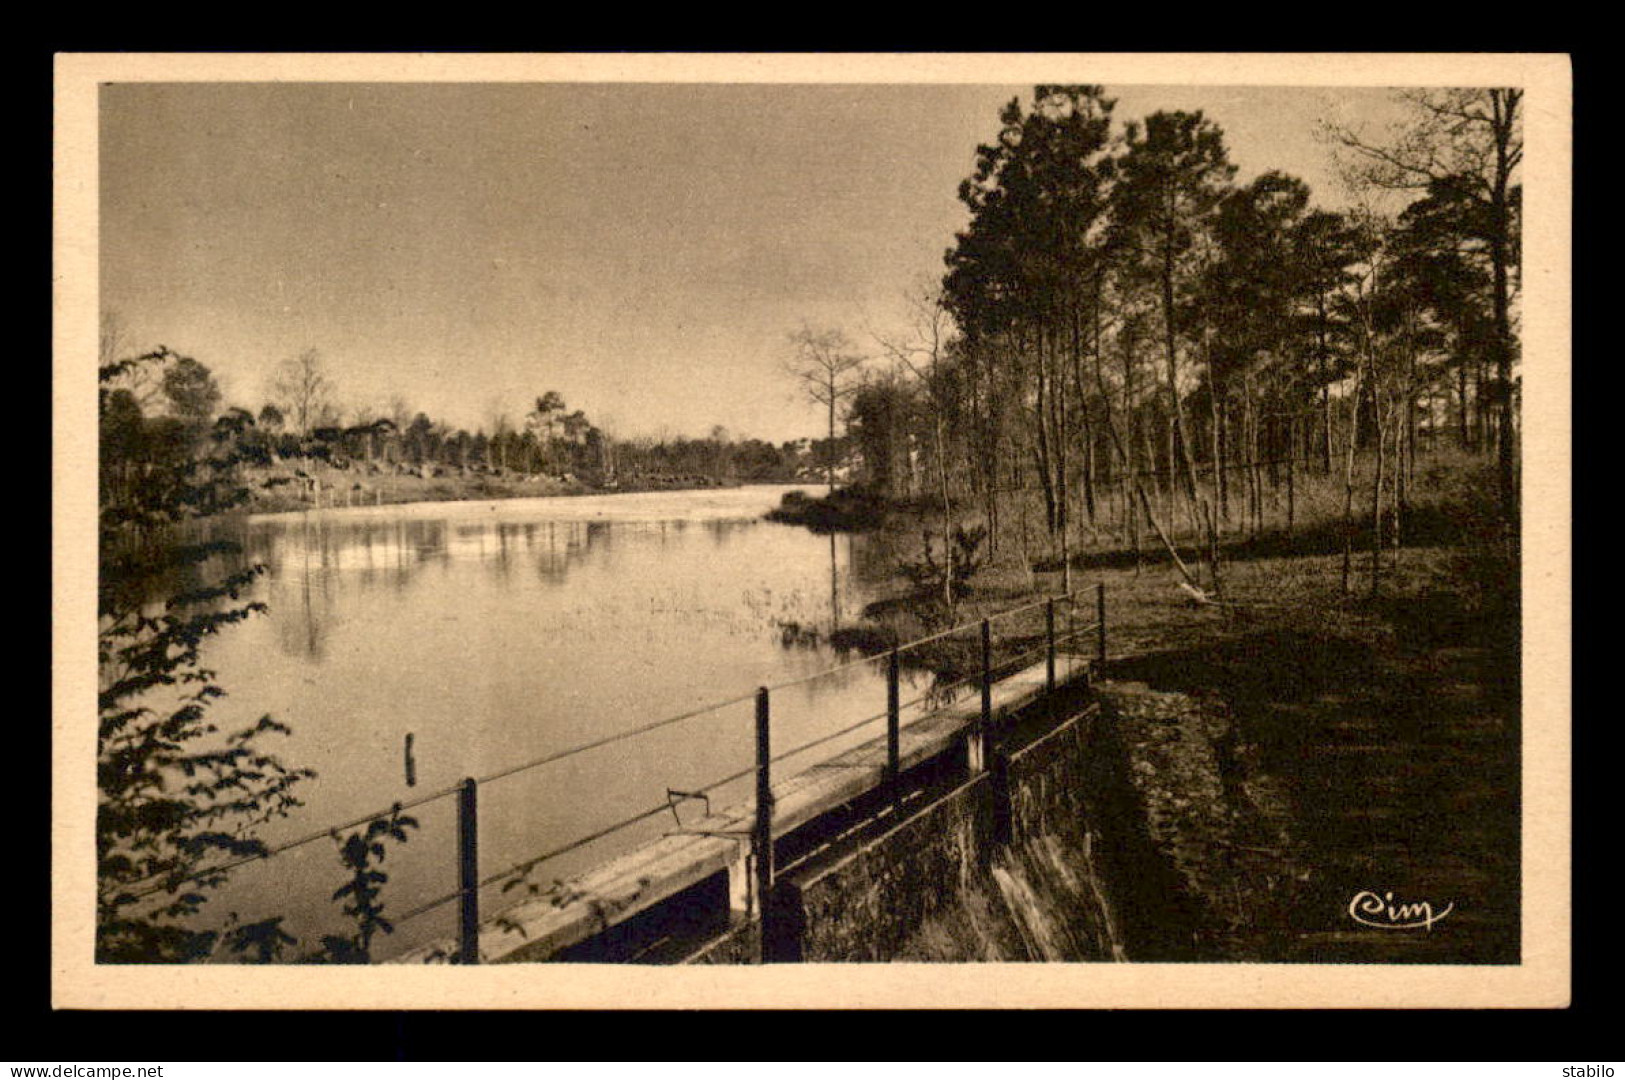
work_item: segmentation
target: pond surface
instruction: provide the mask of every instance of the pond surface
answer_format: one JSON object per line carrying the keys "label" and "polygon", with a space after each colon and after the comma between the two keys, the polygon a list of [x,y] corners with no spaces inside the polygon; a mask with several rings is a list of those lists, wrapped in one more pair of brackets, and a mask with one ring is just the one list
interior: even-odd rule
{"label": "pond surface", "polygon": [[[806,677],[858,658],[828,649],[823,637],[833,624],[854,619],[886,578],[888,561],[861,536],[825,536],[760,519],[790,487],[750,487],[730,490],[433,504],[260,516],[237,522],[226,532],[244,547],[243,559],[267,566],[254,595],[270,612],[224,632],[203,655],[229,693],[213,716],[223,732],[246,726],[266,712],[295,729],[291,738],[269,740],[285,764],[318,770],[301,791],[305,807],[261,832],[273,846],[450,788],[465,777],[486,778],[550,755],[730,699],[734,703],[644,734],[480,783],[480,873],[484,878],[668,802],[668,790],[695,791],[753,763],[753,689]],[[305,945],[347,927],[330,895],[346,880],[334,840],[325,835],[275,858],[242,867],[207,906],[213,917],[282,914]],[[398,931],[374,946],[382,956],[453,932],[455,903],[406,919],[412,910],[456,891],[455,799],[444,797],[407,811],[420,826],[385,855],[385,909]],[[861,663],[772,693],[775,754],[884,711],[886,687],[879,664]],[[669,831],[704,810],[693,800],[542,864],[527,879],[544,887]],[[878,722],[777,766],[787,773],[885,730]],[[709,793],[716,808],[750,796],[749,776]],[[487,913],[523,897],[496,881],[481,900]],[[407,784],[406,741],[410,734],[414,775]]]}

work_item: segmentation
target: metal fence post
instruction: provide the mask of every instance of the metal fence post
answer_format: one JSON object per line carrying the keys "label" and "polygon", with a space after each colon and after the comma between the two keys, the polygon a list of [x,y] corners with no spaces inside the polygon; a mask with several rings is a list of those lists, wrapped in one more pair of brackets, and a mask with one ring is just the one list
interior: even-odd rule
{"label": "metal fence post", "polygon": [[887,672],[887,757],[886,778],[895,802],[898,793],[900,766],[900,711],[899,656],[895,646],[889,653]]}
{"label": "metal fence post", "polygon": [[769,902],[774,882],[774,861],[772,827],[773,799],[771,788],[770,715],[769,690],[765,687],[759,687],[756,698],[756,806],[754,840],[757,903],[760,920],[759,962],[766,962],[770,954],[770,927]]}
{"label": "metal fence post", "polygon": [[1107,634],[1105,588],[1103,583],[1097,583],[1096,590],[1097,643],[1097,667],[1103,676],[1107,656]]}
{"label": "metal fence post", "polygon": [[466,778],[460,785],[458,807],[458,829],[459,883],[461,894],[459,962],[463,964],[479,964],[478,928],[479,924],[478,869],[477,785],[473,778]]}
{"label": "metal fence post", "polygon": [[1055,616],[1055,601],[1053,596],[1046,601],[1046,636],[1047,642],[1046,665],[1046,689],[1050,694],[1054,692],[1056,681],[1055,667],[1056,663]]}

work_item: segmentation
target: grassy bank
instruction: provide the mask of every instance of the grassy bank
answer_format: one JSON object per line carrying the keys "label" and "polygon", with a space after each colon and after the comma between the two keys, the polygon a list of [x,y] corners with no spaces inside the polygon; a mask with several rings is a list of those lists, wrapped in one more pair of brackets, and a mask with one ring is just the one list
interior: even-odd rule
{"label": "grassy bank", "polygon": [[[941,582],[945,558],[940,508],[927,498],[883,500],[849,491],[826,497],[789,499],[774,516],[822,530],[839,526],[881,532],[886,546],[900,553],[889,588],[846,633],[851,645],[908,641],[957,623],[972,622],[1035,598],[1107,586],[1112,655],[1130,655],[1214,640],[1262,626],[1379,635],[1414,608],[1438,611],[1445,600],[1480,633],[1517,637],[1519,568],[1516,543],[1505,541],[1494,514],[1492,462],[1444,454],[1419,461],[1396,534],[1386,518],[1380,548],[1373,554],[1369,461],[1361,461],[1355,471],[1352,531],[1343,522],[1343,476],[1298,476],[1288,525],[1285,491],[1268,491],[1262,528],[1233,521],[1221,530],[1216,588],[1208,543],[1182,524],[1179,512],[1163,516],[1171,542],[1200,593],[1186,589],[1184,574],[1142,519],[1135,534],[1126,529],[1117,505],[1102,499],[1096,520],[1074,523],[1066,546],[1069,566],[1062,565],[1059,541],[1046,534],[1036,493],[1010,492],[1003,497],[998,532],[984,535],[988,518],[966,500],[956,504],[955,587],[950,605]],[[1079,621],[1092,620],[1092,607],[1079,611]],[[1026,625],[1036,633],[1041,610]]]}

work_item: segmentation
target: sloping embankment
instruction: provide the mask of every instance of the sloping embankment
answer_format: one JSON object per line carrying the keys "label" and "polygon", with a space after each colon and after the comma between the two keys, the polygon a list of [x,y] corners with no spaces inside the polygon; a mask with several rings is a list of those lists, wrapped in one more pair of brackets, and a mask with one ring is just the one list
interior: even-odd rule
{"label": "sloping embankment", "polygon": [[1298,871],[1290,844],[1269,808],[1280,799],[1266,777],[1245,775],[1234,759],[1235,726],[1227,708],[1215,698],[1152,691],[1142,684],[1097,683],[1103,712],[1089,723],[1062,729],[1015,756],[1011,762],[1012,840],[965,880],[951,900],[921,922],[895,958],[922,961],[1183,961],[1251,958],[1246,942],[1268,932],[1276,897],[1285,895]]}
{"label": "sloping embankment", "polygon": [[[1129,708],[1120,732],[1136,753],[1151,829],[1206,910],[1207,959],[1243,958],[1272,962],[1434,963],[1516,963],[1520,955],[1520,671],[1515,636],[1497,636],[1498,625],[1462,615],[1451,599],[1413,608],[1389,633],[1349,637],[1310,633],[1256,632],[1215,647],[1153,654],[1114,665],[1115,672],[1167,692],[1139,694],[1143,709]],[[1192,686],[1211,687],[1228,704],[1223,725],[1160,719],[1156,701],[1175,702]],[[1209,784],[1207,795],[1189,777],[1217,772],[1232,820],[1227,838]],[[1449,915],[1424,926],[1387,912],[1424,903]],[[1385,902],[1376,913],[1350,911],[1360,899]],[[1204,744],[1213,747],[1212,765],[1201,764]]]}

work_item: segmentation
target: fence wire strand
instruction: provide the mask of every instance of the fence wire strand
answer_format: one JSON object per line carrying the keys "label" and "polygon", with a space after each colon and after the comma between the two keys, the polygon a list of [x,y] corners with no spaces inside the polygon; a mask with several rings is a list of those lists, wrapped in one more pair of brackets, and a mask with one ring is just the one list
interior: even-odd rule
{"label": "fence wire strand", "polygon": [[514,864],[502,871],[479,881],[479,886],[484,887],[517,873],[527,874],[537,866],[578,849],[630,826],[657,815],[669,811],[671,803],[665,802],[545,853]]}
{"label": "fence wire strand", "polygon": [[458,899],[463,895],[463,890],[460,889],[418,906],[399,916],[395,917],[394,922],[398,924],[402,924]]}
{"label": "fence wire strand", "polygon": [[131,894],[135,900],[163,891],[170,891],[181,884],[218,873],[223,873],[253,862],[267,860],[293,849],[383,818],[395,813],[417,808],[440,799],[456,794],[460,784],[406,802],[402,802],[343,824],[332,826],[268,848],[262,853],[240,857],[204,870],[199,870],[177,880],[174,886],[162,884],[154,885]]}
{"label": "fence wire strand", "polygon": [[[540,865],[670,809],[669,802],[641,812],[564,846],[512,865],[479,881],[478,888],[484,888],[529,871]],[[816,738],[770,758],[770,764],[777,764],[888,718],[890,709],[865,718],[839,730]],[[923,717],[915,716],[904,722],[901,714],[935,697],[981,679],[979,672],[930,689],[898,704],[899,730],[905,730]],[[413,908],[395,920],[404,923],[457,900],[463,891],[457,890]],[[1050,643],[1046,640],[1003,661],[1000,667],[1008,667],[1048,651]],[[757,769],[753,764],[697,790],[708,792],[752,775]],[[807,678],[814,678],[887,657],[887,652],[874,657],[828,669]],[[805,678],[769,687],[769,692],[806,682]],[[1093,630],[1095,626],[1078,627],[1077,634]],[[1056,643],[1060,643],[1064,636],[1057,634]],[[742,698],[725,704],[737,704]]]}
{"label": "fence wire strand", "polygon": [[[920,647],[1046,605],[1066,603],[1068,631],[1054,635],[1055,646],[1100,627],[1098,622],[1077,628],[1074,621],[1079,600],[1077,592],[1045,598],[923,637],[869,656],[764,688],[771,693],[861,666],[866,666]],[[138,899],[204,877],[227,872],[249,863],[271,859],[288,851],[396,813],[414,809],[459,793],[461,783],[271,847],[261,853],[234,859],[185,876],[173,885],[160,883],[132,894]],[[474,781],[482,785],[755,699],[760,691],[748,693],[554,752],[495,772]],[[537,856],[518,862],[477,882],[480,889],[530,872],[536,867],[672,809],[669,801],[649,808]],[[902,723],[902,712],[925,702],[927,709],[942,709],[954,703],[942,698],[959,688],[991,677],[991,671],[1009,667],[1051,647],[1047,638],[1037,646],[1023,651],[990,671],[980,671],[930,688],[897,707],[900,730],[926,718],[918,715]],[[771,757],[768,764],[777,764],[890,717],[890,708]],[[414,907],[395,921],[409,921],[458,899],[464,892],[460,889]],[[696,789],[705,794],[756,773],[755,764]]]}
{"label": "fence wire strand", "polygon": [[872,664],[887,657],[886,651],[828,668],[790,680],[765,687],[770,693],[789,688],[842,672],[855,667]]}
{"label": "fence wire strand", "polygon": [[586,743],[577,745],[527,762],[504,769],[476,780],[478,784],[484,785],[509,776],[607,745],[645,734],[664,727],[751,700],[755,697],[755,691],[725,701],[708,705]]}

